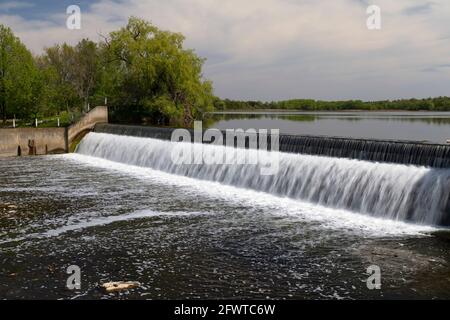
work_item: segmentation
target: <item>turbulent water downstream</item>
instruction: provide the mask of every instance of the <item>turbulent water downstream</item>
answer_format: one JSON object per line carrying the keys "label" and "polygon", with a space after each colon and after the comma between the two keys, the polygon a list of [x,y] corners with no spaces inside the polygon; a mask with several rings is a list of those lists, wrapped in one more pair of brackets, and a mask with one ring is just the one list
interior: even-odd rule
{"label": "turbulent water downstream", "polygon": [[[91,133],[80,144],[77,155],[0,159],[0,298],[137,298],[154,299],[177,298],[275,298],[298,299],[325,298],[450,298],[450,269],[449,232],[444,225],[448,218],[449,170],[280,153],[279,172],[273,176],[260,176],[258,166],[250,165],[174,165],[170,159],[171,143],[166,141]],[[118,280],[140,281],[141,287],[119,294],[107,294],[97,289],[100,283]],[[73,291],[66,289],[66,267],[78,265],[82,271],[81,289]],[[367,267],[374,264],[381,267],[382,290],[369,290],[366,285]]]}

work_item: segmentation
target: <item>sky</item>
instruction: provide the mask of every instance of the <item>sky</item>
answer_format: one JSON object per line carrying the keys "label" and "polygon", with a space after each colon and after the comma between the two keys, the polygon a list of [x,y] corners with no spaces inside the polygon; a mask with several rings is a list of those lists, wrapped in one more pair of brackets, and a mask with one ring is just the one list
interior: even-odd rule
{"label": "sky", "polygon": [[[60,0],[18,1],[0,0],[0,23],[9,26],[34,54],[42,53],[45,47],[64,42],[73,44],[86,37],[98,42],[101,34],[105,35],[125,25],[129,16],[136,16],[150,21],[162,29],[183,33],[186,37],[185,47],[195,49],[197,54],[207,59],[204,68],[204,77],[213,81],[215,94],[222,98],[266,101],[297,98],[332,100],[354,99],[373,100],[450,96],[450,1],[446,0],[197,0]],[[66,10],[69,5],[78,5],[81,10],[81,30],[69,30],[66,26],[67,15]],[[377,5],[381,10],[381,30],[368,30],[366,23],[369,16],[366,12],[368,5]]]}

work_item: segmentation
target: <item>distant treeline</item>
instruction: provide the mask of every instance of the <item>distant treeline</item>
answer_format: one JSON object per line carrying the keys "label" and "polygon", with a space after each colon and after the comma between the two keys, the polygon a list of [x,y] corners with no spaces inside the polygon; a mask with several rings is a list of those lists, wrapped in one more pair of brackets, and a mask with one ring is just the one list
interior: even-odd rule
{"label": "distant treeline", "polygon": [[337,101],[326,101],[307,99],[295,99],[289,100],[268,102],[254,101],[239,101],[226,99],[214,101],[216,110],[244,110],[267,109],[293,110],[312,111],[329,111],[352,110],[385,110],[436,111],[450,111],[450,97],[436,97],[438,98],[414,99],[390,100],[378,101],[363,101],[359,100]]}

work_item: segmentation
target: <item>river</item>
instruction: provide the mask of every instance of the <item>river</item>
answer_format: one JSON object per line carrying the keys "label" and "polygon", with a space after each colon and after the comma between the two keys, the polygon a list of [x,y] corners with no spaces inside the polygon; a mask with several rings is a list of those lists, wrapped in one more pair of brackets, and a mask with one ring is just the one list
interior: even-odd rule
{"label": "river", "polygon": [[[444,199],[450,171],[402,165],[380,164],[355,160],[299,155],[281,155],[279,174],[271,182],[252,183],[255,170],[242,167],[227,171],[226,179],[218,173],[225,173],[223,167],[204,168],[201,164],[193,169],[174,167],[166,162],[171,142],[91,132],[82,142],[76,154],[0,159],[0,278],[0,298],[149,299],[187,298],[328,299],[450,298],[450,235],[448,228],[436,225],[440,201]],[[100,283],[120,280],[139,281],[141,287],[120,293],[106,293],[98,288]],[[66,286],[69,265],[77,265],[81,271],[81,289],[69,290]],[[367,268],[375,265],[381,269],[381,289],[369,289]],[[403,209],[419,198],[416,214]],[[414,187],[417,180],[426,181],[428,193]],[[308,175],[317,181],[301,180]]]}

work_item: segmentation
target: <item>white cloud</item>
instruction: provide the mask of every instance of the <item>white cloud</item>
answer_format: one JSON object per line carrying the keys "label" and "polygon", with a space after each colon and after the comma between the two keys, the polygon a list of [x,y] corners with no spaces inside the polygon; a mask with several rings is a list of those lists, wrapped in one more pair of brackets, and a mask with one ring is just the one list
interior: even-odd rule
{"label": "white cloud", "polygon": [[[82,30],[74,31],[65,29],[65,12],[37,21],[30,21],[18,16],[2,14],[0,21],[9,25],[33,51],[40,52],[43,47],[65,41],[73,43],[86,36],[98,41],[98,33],[106,33],[123,25],[129,16],[133,15],[150,20],[161,28],[181,32],[187,36],[187,45],[208,59],[204,73],[213,80],[218,94],[234,98],[274,99],[296,97],[328,98],[355,98],[372,99],[449,94],[443,84],[450,79],[449,69],[434,67],[449,64],[450,28],[448,21],[450,14],[450,2],[445,0],[435,0],[431,3],[421,0],[376,0],[382,11],[382,31],[369,31],[366,27],[366,4],[360,0],[337,0],[329,1],[307,0],[173,0],[123,1],[101,0],[91,5],[88,11],[82,7]],[[437,71],[425,73],[425,69]]]}

